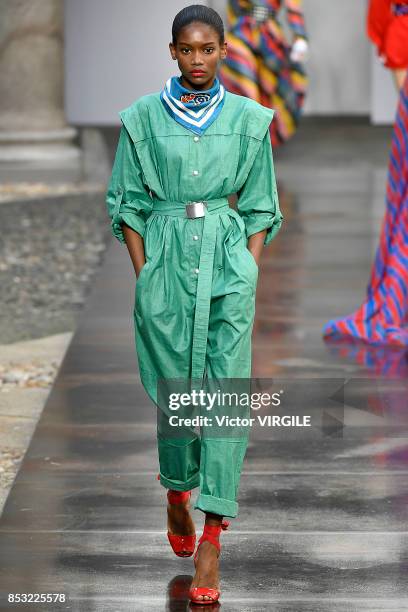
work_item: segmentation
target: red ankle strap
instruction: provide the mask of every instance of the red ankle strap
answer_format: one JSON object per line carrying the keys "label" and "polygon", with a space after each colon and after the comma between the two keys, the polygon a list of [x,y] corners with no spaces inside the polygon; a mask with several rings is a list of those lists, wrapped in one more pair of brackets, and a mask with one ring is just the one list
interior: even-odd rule
{"label": "red ankle strap", "polygon": [[196,552],[195,559],[197,554],[198,548],[203,541],[208,541],[216,547],[219,552],[220,550],[220,546],[219,537],[221,530],[225,530],[228,529],[229,523],[228,521],[222,521],[221,525],[213,525],[205,524],[204,526],[203,533],[199,540]]}
{"label": "red ankle strap", "polygon": [[191,491],[178,491],[169,489],[167,493],[168,502],[171,504],[175,504],[182,503],[188,500],[191,495]]}
{"label": "red ankle strap", "polygon": [[219,525],[213,525],[205,524],[204,526],[203,535],[206,534],[213,536],[218,537],[221,531],[221,530],[225,530],[229,527],[229,522],[227,521],[221,521],[223,522]]}

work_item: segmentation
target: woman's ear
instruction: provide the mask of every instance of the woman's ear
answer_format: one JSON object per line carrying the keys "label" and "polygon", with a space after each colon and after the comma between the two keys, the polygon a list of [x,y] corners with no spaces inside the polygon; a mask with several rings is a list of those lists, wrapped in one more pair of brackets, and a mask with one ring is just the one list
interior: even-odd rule
{"label": "woman's ear", "polygon": [[220,56],[223,61],[227,55],[227,42],[224,42],[221,48],[220,52]]}
{"label": "woman's ear", "polygon": [[177,59],[176,55],[176,51],[174,45],[171,43],[169,43],[169,48],[172,59],[175,60]]}

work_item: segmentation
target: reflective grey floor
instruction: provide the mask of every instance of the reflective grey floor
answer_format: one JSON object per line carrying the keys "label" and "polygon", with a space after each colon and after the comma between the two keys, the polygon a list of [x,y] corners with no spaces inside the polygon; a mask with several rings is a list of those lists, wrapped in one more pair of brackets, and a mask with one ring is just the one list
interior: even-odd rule
{"label": "reflective grey floor", "polygon": [[[311,429],[253,428],[240,486],[240,513],[222,537],[220,604],[195,610],[315,612],[408,610],[408,464],[407,355],[401,352],[324,345],[320,329],[327,319],[352,312],[363,298],[382,215],[389,130],[376,130],[355,122],[305,126],[296,142],[276,155],[282,208],[286,219],[284,229],[264,253],[261,266],[254,331],[253,376],[263,381],[271,377],[286,390],[285,414],[312,415]],[[157,483],[156,414],[138,380],[132,322],[134,283],[126,249],[112,241],[88,303],[8,499],[0,524],[0,609],[97,611],[188,610],[186,595],[193,573],[192,560],[175,558],[166,539],[164,489]],[[8,604],[7,593],[65,593],[64,603]],[[201,533],[202,512],[193,511]],[[332,390],[341,388],[340,396],[332,397]]]}

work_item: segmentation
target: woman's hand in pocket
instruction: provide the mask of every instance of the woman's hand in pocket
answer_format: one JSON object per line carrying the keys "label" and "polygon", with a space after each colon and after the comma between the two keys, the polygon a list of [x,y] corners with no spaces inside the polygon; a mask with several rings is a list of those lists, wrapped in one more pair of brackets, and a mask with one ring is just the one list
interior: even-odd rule
{"label": "woman's hand in pocket", "polygon": [[132,229],[125,224],[123,224],[123,231],[127,248],[129,252],[135,272],[137,279],[141,271],[146,262],[144,247],[144,241],[141,235],[137,232]]}
{"label": "woman's hand in pocket", "polygon": [[251,235],[248,240],[247,247],[254,259],[257,265],[259,266],[260,259],[263,247],[266,234],[266,229]]}
{"label": "woman's hand in pocket", "polygon": [[146,263],[146,260],[140,268],[140,265],[138,270],[135,268],[136,275],[136,279],[138,279]]}

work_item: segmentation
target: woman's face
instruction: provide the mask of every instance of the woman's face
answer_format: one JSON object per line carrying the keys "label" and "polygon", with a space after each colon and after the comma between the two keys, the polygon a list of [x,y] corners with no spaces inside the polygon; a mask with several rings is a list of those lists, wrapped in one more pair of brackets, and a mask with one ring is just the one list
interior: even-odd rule
{"label": "woman's face", "polygon": [[172,58],[177,61],[182,76],[180,84],[189,89],[202,90],[209,89],[213,84],[216,74],[219,62],[226,57],[226,43],[220,44],[218,32],[210,26],[200,22],[193,22],[181,30],[178,36],[176,45],[170,43],[169,47]]}

